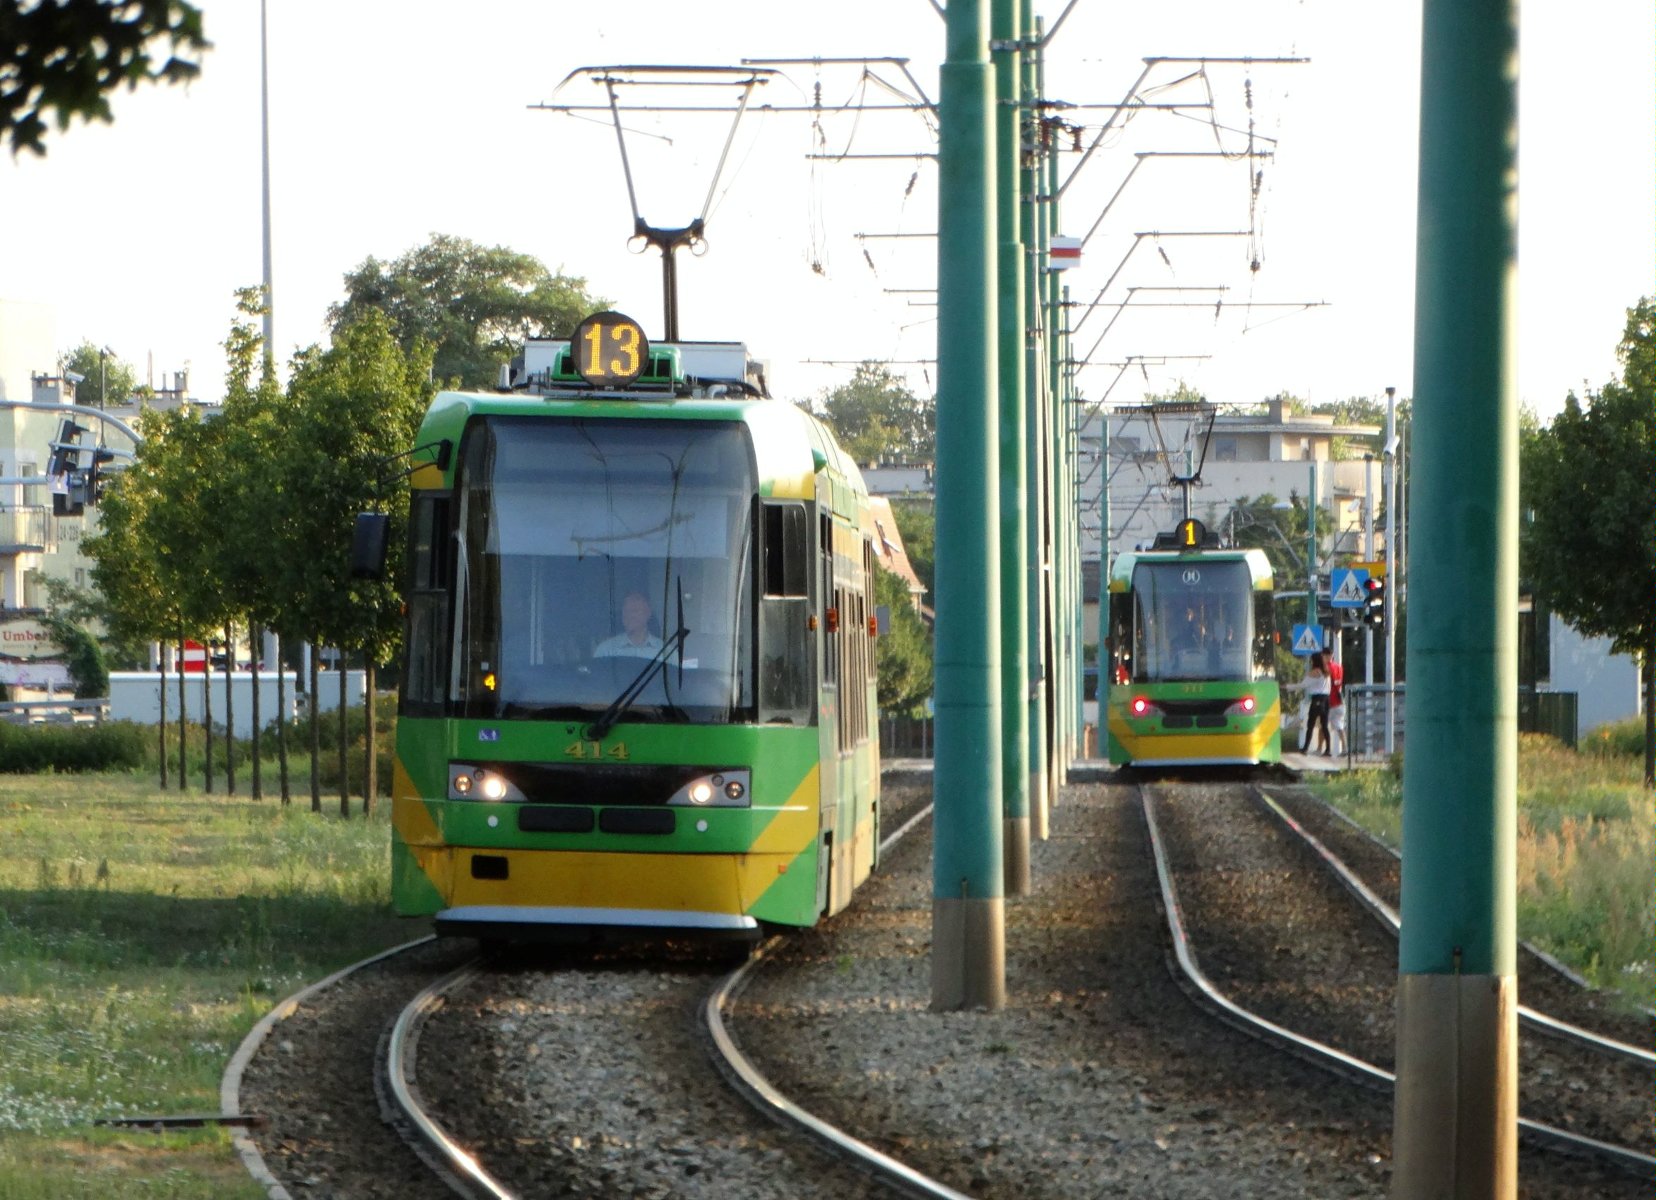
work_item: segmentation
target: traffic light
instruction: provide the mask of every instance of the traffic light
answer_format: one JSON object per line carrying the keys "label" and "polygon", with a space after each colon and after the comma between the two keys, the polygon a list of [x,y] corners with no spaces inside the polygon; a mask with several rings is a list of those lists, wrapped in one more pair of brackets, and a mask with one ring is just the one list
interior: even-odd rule
{"label": "traffic light", "polygon": [[50,477],[66,475],[78,466],[80,453],[79,438],[87,430],[66,417],[62,422],[57,438],[49,444],[50,452],[46,474]]}
{"label": "traffic light", "polygon": [[104,469],[115,457],[114,452],[100,447],[93,450],[92,463],[87,472],[86,495],[85,502],[95,506],[101,501],[110,473]]}
{"label": "traffic light", "polygon": [[1363,623],[1367,626],[1375,628],[1383,628],[1385,616],[1385,580],[1371,575],[1364,584],[1366,589],[1363,612]]}

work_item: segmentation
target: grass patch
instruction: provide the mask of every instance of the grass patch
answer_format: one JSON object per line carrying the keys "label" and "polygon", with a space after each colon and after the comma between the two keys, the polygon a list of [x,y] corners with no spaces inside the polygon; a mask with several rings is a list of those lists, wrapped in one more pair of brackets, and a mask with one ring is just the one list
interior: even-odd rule
{"label": "grass patch", "polygon": [[[1569,964],[1597,986],[1626,996],[1632,1002],[1648,1006],[1656,976],[1652,945],[1656,935],[1656,891],[1652,887],[1652,856],[1656,849],[1656,809],[1651,792],[1643,788],[1640,758],[1606,753],[1599,747],[1581,754],[1544,735],[1521,735],[1519,742],[1516,869],[1519,934]],[[1327,778],[1317,783],[1318,793],[1394,847],[1401,843],[1402,789],[1397,771],[1375,768]]]}
{"label": "grass patch", "polygon": [[0,1197],[262,1196],[247,1178],[219,1129],[160,1135],[92,1129],[99,1116],[218,1111],[218,1085],[227,1059],[251,1025],[278,999],[334,969],[424,931],[389,915],[388,817],[382,812],[367,820],[314,814],[304,805],[159,791],[149,782],[119,775],[0,777]]}

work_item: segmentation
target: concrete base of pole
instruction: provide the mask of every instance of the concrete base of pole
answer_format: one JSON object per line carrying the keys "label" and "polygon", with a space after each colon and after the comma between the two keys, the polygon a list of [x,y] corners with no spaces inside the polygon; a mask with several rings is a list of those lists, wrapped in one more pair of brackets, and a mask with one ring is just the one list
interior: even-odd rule
{"label": "concrete base of pole", "polygon": [[1033,888],[1030,861],[1030,819],[1026,816],[1003,819],[1003,859],[1004,891],[1006,896],[1028,896]]}
{"label": "concrete base of pole", "polygon": [[1000,1010],[1005,1005],[1004,900],[999,897],[981,899],[934,897],[932,939],[932,1010],[940,1011],[971,1009]]}
{"label": "concrete base of pole", "polygon": [[1040,840],[1045,841],[1050,837],[1050,807],[1047,786],[1047,778],[1044,772],[1031,772],[1029,793],[1034,836]]}
{"label": "concrete base of pole", "polygon": [[1398,1200],[1514,1200],[1517,1175],[1517,981],[1510,975],[1403,974],[1399,978],[1397,1057],[1391,1195]]}

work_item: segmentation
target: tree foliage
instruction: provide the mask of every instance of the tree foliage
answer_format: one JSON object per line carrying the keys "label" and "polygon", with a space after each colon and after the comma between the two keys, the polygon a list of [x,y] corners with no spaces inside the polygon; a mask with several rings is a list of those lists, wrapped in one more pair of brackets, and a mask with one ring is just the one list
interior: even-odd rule
{"label": "tree foliage", "polygon": [[345,276],[346,300],[329,308],[329,319],[335,336],[373,309],[385,313],[398,344],[409,354],[422,341],[433,347],[433,370],[440,381],[456,380],[467,388],[489,388],[498,381],[499,367],[510,360],[526,337],[568,337],[581,318],[609,303],[588,295],[586,280],[553,273],[534,257],[499,246],[485,247],[464,238],[433,233],[428,242],[387,263],[370,256]]}
{"label": "tree foliage", "polygon": [[829,424],[844,448],[857,463],[927,463],[935,459],[934,405],[931,400],[917,397],[902,379],[885,365],[868,360],[858,366],[850,383],[822,392],[813,409]]}
{"label": "tree foliage", "polygon": [[930,634],[911,604],[906,583],[894,573],[878,567],[875,572],[875,602],[890,609],[887,631],[879,638],[877,660],[877,700],[881,714],[890,717],[920,717],[925,699],[931,695],[933,673]]}
{"label": "tree foliage", "polygon": [[1623,378],[1587,395],[1585,408],[1573,392],[1549,428],[1526,431],[1522,435],[1520,483],[1524,507],[1531,516],[1521,535],[1522,574],[1548,607],[1585,634],[1610,638],[1614,650],[1641,657],[1646,698],[1646,781],[1651,783],[1656,756],[1656,727],[1649,707],[1656,697],[1656,510],[1656,301],[1646,297],[1629,310],[1618,354],[1623,367]]}
{"label": "tree foliage", "polygon": [[85,378],[76,387],[76,403],[98,408],[126,403],[138,390],[136,371],[131,364],[99,348],[89,341],[84,340],[64,357],[62,367],[65,372],[73,372]]}
{"label": "tree foliage", "polygon": [[910,564],[928,596],[934,596],[936,545],[936,526],[935,513],[929,502],[921,503],[893,501],[892,508],[902,542]]}
{"label": "tree foliage", "polygon": [[[0,0],[0,135],[9,138],[13,155],[25,149],[44,156],[45,113],[51,113],[61,131],[74,119],[111,121],[107,94],[123,83],[130,89],[146,81],[180,82],[197,76],[200,63],[191,57],[207,49],[200,10],[182,0]],[[171,48],[162,58],[161,43]]]}

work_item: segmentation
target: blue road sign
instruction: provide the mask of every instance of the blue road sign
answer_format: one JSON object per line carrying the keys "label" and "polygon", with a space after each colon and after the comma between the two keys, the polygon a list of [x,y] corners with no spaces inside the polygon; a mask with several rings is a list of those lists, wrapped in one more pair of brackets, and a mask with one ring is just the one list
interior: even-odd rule
{"label": "blue road sign", "polygon": [[1369,571],[1365,568],[1341,568],[1332,570],[1330,577],[1330,605],[1335,608],[1361,608],[1365,606]]}
{"label": "blue road sign", "polygon": [[1296,624],[1291,627],[1291,652],[1298,656],[1308,656],[1324,649],[1323,632],[1320,626]]}

